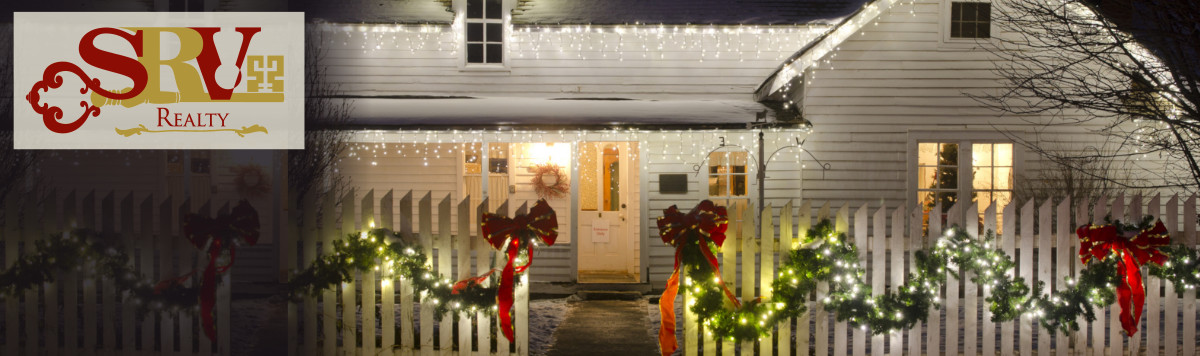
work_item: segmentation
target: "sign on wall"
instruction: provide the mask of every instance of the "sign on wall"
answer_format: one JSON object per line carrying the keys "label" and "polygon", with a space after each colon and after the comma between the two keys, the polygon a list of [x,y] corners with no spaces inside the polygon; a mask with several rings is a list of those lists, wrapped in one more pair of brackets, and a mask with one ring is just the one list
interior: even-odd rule
{"label": "sign on wall", "polygon": [[303,149],[304,107],[304,26],[302,13],[189,13],[167,12],[139,13],[14,13],[14,147],[22,149]]}

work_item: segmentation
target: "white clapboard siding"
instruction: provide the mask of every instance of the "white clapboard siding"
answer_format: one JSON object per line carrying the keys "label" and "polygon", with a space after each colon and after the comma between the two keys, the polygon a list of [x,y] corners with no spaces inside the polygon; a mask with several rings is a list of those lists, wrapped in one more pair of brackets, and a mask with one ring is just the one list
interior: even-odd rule
{"label": "white clapboard siding", "polygon": [[758,34],[725,32],[739,26],[668,26],[662,34],[645,34],[649,30],[656,30],[659,25],[624,25],[620,34],[614,26],[589,26],[586,32],[577,31],[577,26],[514,26],[506,44],[506,72],[466,71],[460,69],[463,60],[459,37],[463,33],[445,25],[401,26],[383,31],[362,30],[358,26],[321,25],[319,40],[326,52],[323,62],[328,68],[329,79],[350,95],[406,95],[438,93],[443,95],[605,97],[619,96],[690,97],[744,99],[786,58],[830,26],[826,25],[801,25],[767,26]]}
{"label": "white clapboard siding", "polygon": [[[893,334],[868,337],[860,329],[850,330],[845,322],[835,322],[820,302],[829,288],[822,282],[808,312],[795,319],[795,338],[791,338],[793,321],[783,321],[772,329],[777,337],[760,339],[757,354],[806,354],[805,349],[817,355],[850,355],[873,354],[906,355],[926,354],[1073,355],[1084,354],[1191,355],[1195,347],[1195,306],[1187,299],[1195,297],[1192,291],[1180,298],[1162,281],[1147,275],[1147,310],[1136,340],[1124,336],[1119,322],[1113,323],[1111,317],[1081,327],[1081,332],[1065,334],[1044,329],[1030,315],[998,325],[991,323],[985,300],[991,288],[982,288],[972,308],[970,274],[962,273],[962,291],[950,284],[955,278],[949,275],[939,309],[932,309],[926,322]],[[789,251],[806,238],[806,229],[826,217],[835,221],[835,230],[845,233],[858,246],[873,294],[880,294],[884,285],[892,291],[906,279],[903,266],[914,266],[914,251],[930,247],[943,232],[941,219],[929,219],[927,233],[921,207],[915,209],[862,206],[851,215],[849,205],[833,211],[827,202],[812,216],[811,201],[800,201],[798,212],[793,201],[776,210],[770,204],[761,213],[761,237],[780,236],[779,241],[756,240],[754,227],[733,219],[721,252],[721,278],[729,287],[741,286],[741,299],[770,296],[769,283],[779,272],[772,262],[755,265],[755,260],[784,262]],[[1118,197],[1073,202],[1068,199],[1008,205],[1002,208],[1004,216],[1015,217],[1003,220],[1005,234],[998,235],[999,243],[991,248],[1001,249],[1016,261],[1014,274],[1029,283],[1044,282],[1048,291],[1066,289],[1065,277],[1077,278],[1081,267],[1071,214],[1088,213],[1076,217],[1085,223],[1095,214],[1109,213],[1130,219],[1148,214],[1158,217],[1170,228],[1172,242],[1196,247],[1196,197],[1171,197],[1164,208],[1159,197]],[[754,342],[735,345],[727,340],[717,340],[697,329],[697,316],[685,307],[684,340],[680,340],[685,355],[733,355],[738,348],[743,355],[754,353]],[[983,231],[968,225],[973,236],[982,236],[998,227],[997,208],[993,203],[984,213]],[[947,224],[958,225],[964,218],[956,212],[962,207],[950,207]],[[982,313],[978,328],[969,324],[970,317],[957,311],[961,304],[966,314]],[[754,205],[729,211],[749,218]],[[1107,305],[1097,312],[1120,313]],[[1087,344],[1087,334],[1097,337],[1095,344]],[[738,263],[748,273],[736,274]],[[761,290],[753,294],[756,278]]]}
{"label": "white clapboard siding", "polygon": [[[136,354],[227,355],[231,354],[231,284],[229,277],[236,265],[222,275],[217,291],[215,313],[217,340],[210,343],[195,319],[186,317],[197,312],[185,310],[138,314],[138,301],[119,292],[110,276],[95,275],[87,270],[54,272],[55,281],[39,285],[25,292],[24,298],[6,298],[3,308],[5,331],[2,349],[5,355]],[[213,211],[209,202],[197,206],[189,201],[155,196],[127,190],[79,193],[72,191],[61,195],[54,191],[38,198],[18,199],[14,193],[4,205],[0,243],[5,252],[5,268],[11,267],[17,259],[36,252],[34,246],[39,239],[64,237],[74,228],[94,230],[118,242],[131,259],[126,263],[150,283],[179,276],[202,264],[207,255],[184,240],[179,228],[182,217],[193,212],[208,217]],[[223,203],[215,212],[227,213],[231,204]],[[157,317],[163,337],[154,336]],[[160,262],[157,275],[153,264],[156,260]]]}
{"label": "white clapboard siding", "polygon": [[[419,299],[406,279],[372,272],[359,274],[354,282],[340,285],[341,293],[331,290],[323,292],[320,303],[312,296],[289,306],[288,340],[298,340],[303,353],[320,355],[353,354],[371,355],[386,351],[407,355],[529,355],[529,284],[527,278],[517,285],[514,322],[516,342],[510,345],[502,335],[497,341],[496,349],[492,349],[491,334],[500,335],[494,311],[463,311],[445,316],[441,321],[435,321],[432,300]],[[318,243],[326,246],[350,233],[373,226],[392,229],[404,236],[416,235],[429,259],[427,266],[447,280],[456,280],[481,274],[491,269],[487,262],[495,251],[479,234],[478,225],[473,225],[490,204],[486,199],[473,205],[470,197],[457,200],[450,194],[434,195],[430,192],[416,193],[408,191],[398,198],[396,191],[360,191],[350,188],[341,199],[340,214],[326,214],[316,217],[306,209],[299,229],[298,241],[285,243],[289,256],[302,256],[299,268],[304,268],[318,256],[312,251]],[[333,213],[336,204],[333,196],[321,202],[309,201],[310,206],[320,204]],[[528,210],[528,203],[523,203],[513,211],[521,215]],[[508,201],[495,210],[507,216]],[[480,329],[474,335],[470,330],[474,325]],[[318,319],[322,320],[323,328],[318,327]],[[356,288],[363,292],[356,297]],[[540,262],[530,269],[540,268]],[[419,310],[414,314],[414,302]]]}

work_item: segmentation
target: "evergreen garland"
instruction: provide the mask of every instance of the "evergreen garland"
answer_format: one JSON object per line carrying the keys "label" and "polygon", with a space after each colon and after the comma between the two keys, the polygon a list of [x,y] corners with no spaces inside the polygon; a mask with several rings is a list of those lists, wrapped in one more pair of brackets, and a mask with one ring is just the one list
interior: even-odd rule
{"label": "evergreen garland", "polygon": [[[806,248],[792,250],[781,264],[776,278],[772,285],[773,295],[769,300],[744,301],[742,306],[736,309],[729,306],[722,294],[720,278],[703,258],[700,248],[708,248],[715,253],[716,245],[702,246],[694,242],[683,245],[682,260],[685,275],[684,286],[695,299],[689,306],[711,336],[737,342],[753,340],[767,335],[774,325],[805,312],[807,298],[816,291],[819,282],[828,282],[828,288],[820,302],[827,311],[834,312],[838,321],[844,321],[871,334],[881,334],[909,328],[928,319],[930,307],[940,307],[939,292],[945,283],[947,274],[959,278],[964,271],[975,284],[986,286],[986,301],[994,322],[1012,321],[1023,315],[1036,319],[1044,328],[1066,332],[1078,329],[1077,319],[1081,316],[1088,321],[1095,321],[1094,308],[1112,304],[1116,298],[1114,288],[1118,284],[1117,257],[1111,254],[1089,264],[1076,279],[1065,277],[1066,288],[1052,295],[1043,294],[1045,287],[1042,281],[1030,286],[1025,279],[1014,275],[1015,262],[997,246],[995,233],[989,231],[980,239],[974,239],[958,226],[949,229],[930,249],[914,251],[915,267],[900,287],[873,297],[871,287],[862,280],[865,274],[857,249],[844,233],[835,232],[831,221],[824,219],[807,231]],[[1148,264],[1150,274],[1173,282],[1177,293],[1194,288],[1200,281],[1197,250],[1181,245],[1161,249],[1171,260],[1162,266]],[[1148,218],[1138,225],[1118,225],[1127,230],[1144,230],[1153,219]]]}
{"label": "evergreen garland", "polygon": [[[294,276],[287,284],[294,298],[301,295],[315,296],[324,290],[336,288],[339,284],[352,282],[355,271],[366,273],[381,272],[385,284],[395,278],[410,281],[414,292],[423,299],[433,303],[435,317],[439,319],[445,314],[452,311],[491,309],[495,308],[498,289],[495,276],[491,274],[455,283],[432,271],[427,265],[428,257],[416,242],[389,229],[378,228],[356,234],[348,234],[344,240],[334,240],[332,253],[321,256],[308,267]],[[486,279],[492,283],[480,283]]]}
{"label": "evergreen garland", "polygon": [[114,236],[107,236],[91,229],[76,229],[67,233],[34,241],[34,251],[21,257],[10,267],[0,272],[0,297],[16,297],[25,291],[41,284],[54,282],[57,274],[70,271],[78,271],[84,279],[112,281],[117,291],[136,304],[139,316],[152,311],[194,309],[198,304],[200,289],[195,278],[190,274],[156,283],[152,283],[131,267],[129,255]]}

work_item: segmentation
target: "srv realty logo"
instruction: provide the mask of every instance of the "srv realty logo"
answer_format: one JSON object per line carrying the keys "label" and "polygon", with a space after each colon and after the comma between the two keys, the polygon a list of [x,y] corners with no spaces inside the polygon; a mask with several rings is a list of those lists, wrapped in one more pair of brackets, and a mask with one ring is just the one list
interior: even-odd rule
{"label": "srv realty logo", "polygon": [[15,148],[22,149],[242,149],[246,148],[287,149],[303,148],[303,107],[304,29],[302,13],[18,13],[14,14],[14,98],[26,99],[14,105]]}

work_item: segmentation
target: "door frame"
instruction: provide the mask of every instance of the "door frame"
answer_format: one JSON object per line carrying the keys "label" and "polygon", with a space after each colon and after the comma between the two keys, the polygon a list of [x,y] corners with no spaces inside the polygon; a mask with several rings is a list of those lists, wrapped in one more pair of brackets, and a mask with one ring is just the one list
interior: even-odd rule
{"label": "door frame", "polygon": [[[647,145],[635,136],[625,140],[616,140],[585,136],[580,140],[571,143],[572,160],[578,161],[581,150],[580,144],[599,142],[626,143],[628,152],[635,152],[634,159],[628,160],[629,164],[623,169],[629,176],[625,180],[628,186],[636,186],[637,199],[626,199],[627,203],[638,205],[624,210],[627,215],[627,223],[635,223],[637,228],[627,227],[630,252],[638,251],[633,256],[633,272],[637,277],[637,283],[647,283],[649,279],[649,247],[648,240],[643,238],[647,233],[649,226],[646,220],[648,197],[645,190],[648,183],[648,177],[641,167],[645,162]],[[580,248],[583,230],[580,217],[581,169],[582,164],[572,164],[570,186],[571,192],[571,224],[570,229],[572,237],[570,267],[570,274],[573,281],[578,283],[580,267]],[[630,189],[628,194],[635,190]]]}

